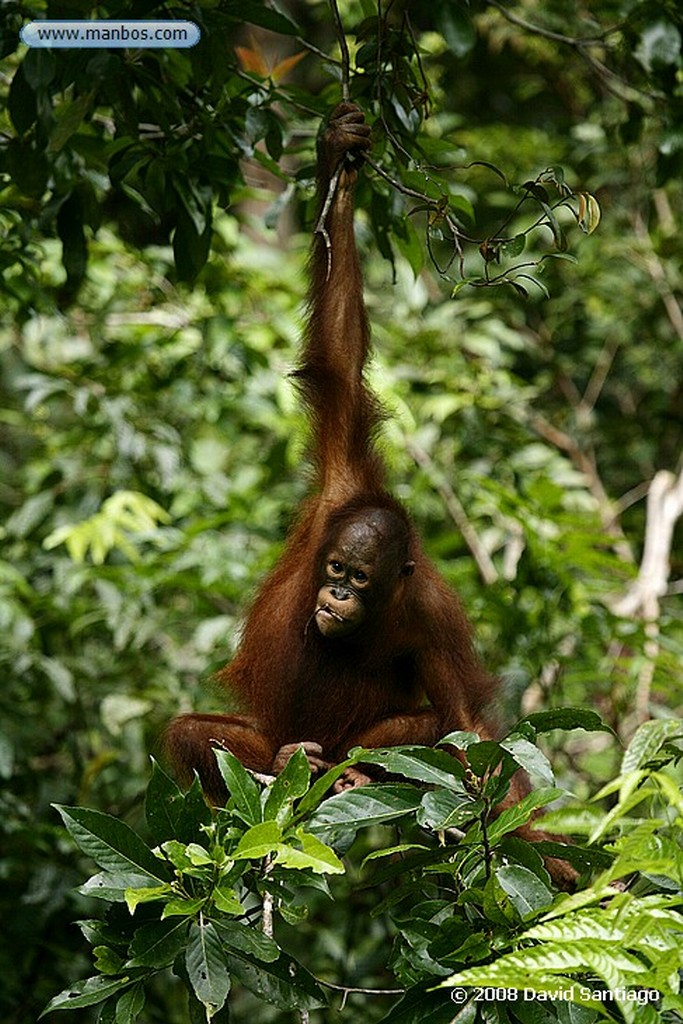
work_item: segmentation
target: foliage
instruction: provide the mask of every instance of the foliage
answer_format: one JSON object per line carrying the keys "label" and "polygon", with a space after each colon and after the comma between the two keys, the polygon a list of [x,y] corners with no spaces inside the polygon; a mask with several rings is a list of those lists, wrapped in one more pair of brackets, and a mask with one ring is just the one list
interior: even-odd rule
{"label": "foliage", "polygon": [[[454,1010],[440,985],[471,990],[464,1019],[525,1023],[518,992],[556,1001],[545,1008],[547,1021],[562,1020],[563,999],[587,1007],[585,1023],[604,1015],[633,1024],[636,1014],[652,1023],[683,1007],[679,991],[683,850],[674,835],[683,814],[683,801],[668,766],[680,757],[680,722],[649,722],[635,735],[615,784],[622,798],[596,832],[608,840],[605,854],[590,839],[587,847],[540,843],[538,849],[570,858],[585,873],[593,864],[604,868],[590,886],[572,896],[556,894],[536,848],[512,833],[558,795],[550,766],[533,742],[538,733],[559,727],[604,728],[592,712],[540,713],[520,723],[502,743],[481,742],[475,734],[452,734],[442,742],[467,751],[470,772],[449,752],[419,746],[357,752],[310,785],[310,768],[301,747],[278,778],[261,788],[230,753],[218,752],[218,763],[231,795],[225,808],[209,813],[196,783],[185,795],[155,764],[145,801],[153,849],[122,821],[89,809],[59,808],[67,829],[82,851],[102,868],[80,891],[109,905],[103,918],[80,922],[92,946],[98,973],[53,998],[45,1012],[101,1005],[99,1021],[134,1022],[144,1010],[146,986],[155,974],[172,970],[188,988],[191,1020],[221,1020],[234,981],[281,1010],[311,1010],[328,1004],[325,988],[287,948],[270,917],[302,920],[301,892],[312,888],[335,900],[333,878],[345,869],[331,847],[349,851],[360,831],[394,822],[399,842],[375,850],[364,859],[374,886],[388,885],[386,895],[372,913],[389,916],[397,928],[389,967],[407,991],[382,1021],[448,1021]],[[346,766],[361,762],[380,766],[410,782],[378,783],[325,798]],[[490,816],[519,766],[541,775],[548,785],[494,818]],[[630,820],[634,791],[663,818]],[[571,809],[576,825],[595,829],[595,813]],[[649,880],[647,893],[637,894],[636,873]],[[620,891],[610,886],[626,878],[631,888]]]}
{"label": "foliage", "polygon": [[[352,67],[341,66],[330,31],[314,1],[292,5],[287,15],[263,1],[180,4],[154,3],[122,9],[118,3],[98,4],[97,17],[191,18],[201,31],[200,43],[189,49],[28,49],[19,46],[19,32],[26,19],[88,18],[92,5],[81,2],[5,4],[0,50],[10,69],[0,166],[4,178],[6,247],[2,265],[4,286],[11,295],[23,292],[20,274],[32,275],[33,255],[23,242],[37,230],[60,237],[65,275],[58,301],[72,302],[86,276],[90,236],[108,219],[136,245],[172,241],[178,279],[192,282],[204,267],[211,247],[215,203],[223,210],[238,199],[245,182],[245,161],[255,161],[274,179],[283,179],[282,158],[297,162],[297,182],[311,180],[313,125],[329,108],[336,85],[312,93],[301,88],[311,56],[322,58],[329,77],[347,78],[351,96],[370,112],[379,129],[372,161],[375,170],[363,197],[378,248],[387,259],[394,260],[392,241],[418,271],[425,257],[415,224],[420,222],[432,261],[445,279],[473,284],[507,283],[526,295],[529,280],[539,285],[545,256],[565,256],[568,242],[558,211],[567,205],[583,230],[591,232],[600,220],[597,199],[585,190],[573,192],[562,168],[552,165],[515,182],[505,166],[466,157],[443,117],[433,117],[431,94],[448,88],[457,60],[477,59],[477,20],[489,31],[491,13],[500,4],[436,2],[428,20],[418,8],[397,19],[367,0],[347,4],[343,11],[355,42]],[[627,131],[636,139],[651,117],[661,127],[658,166],[660,183],[677,174],[682,150],[679,105],[669,104],[681,64],[680,35],[674,10],[654,13],[649,2],[622,5],[607,4],[576,37],[556,31],[557,38],[628,102]],[[482,234],[475,225],[477,192],[484,202],[501,181],[509,191],[508,210]],[[544,40],[558,22],[551,7],[544,12],[549,24],[538,28],[539,62],[545,58]],[[553,245],[544,256],[530,251],[529,238],[549,234]],[[490,177],[483,189],[465,172],[479,166]],[[303,47],[281,60],[280,47]],[[499,14],[492,35],[505,35]],[[478,249],[480,258],[476,267],[467,256]],[[239,43],[226,52],[225,39]]]}

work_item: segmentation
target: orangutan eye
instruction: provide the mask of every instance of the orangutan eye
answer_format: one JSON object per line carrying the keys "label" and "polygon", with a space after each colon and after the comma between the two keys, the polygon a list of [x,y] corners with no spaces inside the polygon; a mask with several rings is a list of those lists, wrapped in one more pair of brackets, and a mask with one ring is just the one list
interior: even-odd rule
{"label": "orangutan eye", "polygon": [[335,560],[331,560],[328,564],[328,568],[335,574],[341,574],[343,571],[343,567],[339,561]]}
{"label": "orangutan eye", "polygon": [[354,580],[359,583],[364,583],[368,581],[368,575],[362,570],[356,570],[353,574]]}

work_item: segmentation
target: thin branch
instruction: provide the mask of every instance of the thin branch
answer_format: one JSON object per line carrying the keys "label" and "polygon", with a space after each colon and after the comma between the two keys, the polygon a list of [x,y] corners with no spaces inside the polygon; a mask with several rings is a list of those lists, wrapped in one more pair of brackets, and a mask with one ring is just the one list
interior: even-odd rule
{"label": "thin branch", "polygon": [[496,0],[487,0],[488,4],[500,12],[506,20],[527,32],[572,48],[586,61],[603,83],[606,89],[618,98],[627,101],[636,96],[655,98],[653,94],[632,85],[609,68],[589,51],[592,47],[604,46],[608,36],[619,29],[616,27],[605,31],[601,36],[580,38],[564,35],[527,21]]}
{"label": "thin branch", "polygon": [[317,978],[318,983],[323,986],[332,990],[342,992],[346,995],[353,993],[368,995],[400,995],[404,994],[406,990],[404,988],[380,989],[355,987],[340,985]]}
{"label": "thin branch", "polygon": [[342,81],[342,99],[347,103],[350,98],[350,58],[343,25],[336,0],[329,0],[335,24],[336,33],[341,53]]}
{"label": "thin branch", "polygon": [[427,453],[414,441],[408,441],[406,446],[409,453],[417,465],[427,471],[453,520],[460,531],[476,563],[484,583],[491,585],[498,581],[499,574],[490,556],[467,517],[463,506],[445,479],[435,480],[436,473],[433,461]]}
{"label": "thin branch", "polygon": [[602,45],[605,37],[584,38],[567,36],[539,26],[527,21],[520,16],[514,13],[497,0],[488,0],[489,5],[494,7],[511,23],[531,33],[575,48],[584,45]]}
{"label": "thin branch", "polygon": [[669,321],[679,340],[683,340],[683,311],[674,290],[669,282],[665,268],[654,247],[651,236],[641,215],[638,213],[634,219],[634,227],[636,236],[647,250],[642,256],[645,267],[662,301]]}
{"label": "thin branch", "polygon": [[568,454],[575,467],[586,476],[589,488],[596,501],[602,523],[608,535],[613,538],[615,550],[621,559],[627,562],[633,562],[633,555],[629,544],[617,523],[613,505],[606,491],[599,475],[594,455],[585,452],[573,437],[555,426],[538,413],[534,413],[530,420],[530,427],[551,444]]}
{"label": "thin branch", "polygon": [[326,221],[337,190],[339,180],[344,164],[344,160],[342,160],[336,169],[330,180],[325,200],[319,217],[314,230],[314,235],[320,234],[323,240],[326,251],[326,280],[329,280],[332,267],[332,250],[330,237],[326,225]]}

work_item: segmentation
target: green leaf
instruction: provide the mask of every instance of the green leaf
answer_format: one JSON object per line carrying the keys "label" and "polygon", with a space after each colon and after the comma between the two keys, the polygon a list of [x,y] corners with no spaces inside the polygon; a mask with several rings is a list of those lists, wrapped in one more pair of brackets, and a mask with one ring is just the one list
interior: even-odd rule
{"label": "green leaf", "polygon": [[181,811],[184,800],[183,793],[173,780],[165,773],[156,761],[152,758],[152,775],[146,791],[145,802],[145,809],[146,821],[155,840],[160,844],[171,838],[180,838],[177,834]]}
{"label": "green leaf", "polygon": [[626,774],[638,770],[649,762],[659,751],[665,743],[674,738],[683,736],[683,723],[677,719],[650,720],[640,725],[633,737],[623,757],[621,768],[621,774]]}
{"label": "green leaf", "polygon": [[[124,902],[130,891],[150,892],[150,876],[133,873],[112,873],[104,871],[93,876],[85,883],[79,887],[78,892],[85,896],[103,899],[112,902]],[[158,892],[160,897],[172,891],[170,885],[154,886],[153,892]]]}
{"label": "green leaf", "polygon": [[239,23],[246,22],[257,25],[279,34],[296,36],[301,33],[301,29],[288,17],[277,11],[250,0],[229,0],[224,9],[237,19]]}
{"label": "green leaf", "polygon": [[535,811],[563,795],[563,790],[553,788],[534,792],[525,797],[516,804],[502,812],[489,826],[488,833],[490,842],[495,843],[505,834],[529,822]]}
{"label": "green leaf", "polygon": [[256,782],[232,753],[218,749],[215,752],[220,773],[225,782],[233,802],[236,811],[245,823],[251,826],[260,823],[262,819],[262,813],[260,797],[260,790]]}
{"label": "green leaf", "polygon": [[133,983],[133,979],[128,977],[113,979],[96,976],[74,984],[52,999],[40,1016],[42,1017],[55,1010],[72,1010],[91,1006],[103,1001],[113,994],[121,991]]}
{"label": "green leaf", "polygon": [[261,999],[284,1010],[312,1010],[325,1006],[327,1001],[324,993],[314,978],[301,964],[283,951],[275,962],[264,963],[246,953],[233,950],[227,956],[231,974],[238,981]]}
{"label": "green leaf", "polygon": [[438,831],[448,828],[458,828],[466,825],[482,810],[483,804],[467,795],[459,795],[453,792],[441,789],[426,793],[422,799],[417,818],[420,824]]}
{"label": "green leaf", "polygon": [[80,848],[85,853],[104,869],[113,873],[125,873],[142,874],[163,883],[167,878],[167,870],[142,840],[127,824],[101,812],[83,808],[54,805],[60,814],[69,833]]}
{"label": "green leaf", "polygon": [[296,821],[305,820],[315,808],[319,806],[327,797],[328,793],[334,784],[344,773],[347,767],[354,765],[358,762],[358,757],[351,757],[334,766],[317,779],[300,801],[297,806],[295,817]]}
{"label": "green leaf", "polygon": [[168,840],[175,839],[182,843],[189,843],[198,838],[202,826],[211,823],[211,812],[204,799],[199,782],[196,778],[188,791],[184,794],[173,780],[164,772],[156,761],[152,760],[152,775],[145,795],[145,814],[147,823],[156,842],[161,844]]}
{"label": "green leaf", "polygon": [[451,745],[462,750],[466,750],[472,745],[480,742],[481,738],[477,733],[457,730],[448,734],[438,742],[438,746]]}
{"label": "green leaf", "polygon": [[301,797],[308,791],[311,773],[309,763],[301,745],[291,757],[283,770],[271,785],[264,807],[263,816],[265,820],[274,820],[281,824],[285,822],[291,811],[293,801]]}
{"label": "green leaf", "polygon": [[214,923],[224,945],[234,952],[238,953],[246,953],[264,962],[274,962],[280,957],[280,950],[274,940],[254,927],[235,922],[218,921]]}
{"label": "green leaf", "polygon": [[282,839],[282,831],[279,825],[274,821],[267,821],[251,827],[241,838],[236,849],[231,855],[233,859],[260,859],[275,852]]}
{"label": "green leaf", "polygon": [[215,907],[222,912],[235,916],[242,916],[245,912],[245,908],[237,896],[234,889],[230,886],[222,887],[220,886],[213,890],[212,897]]}
{"label": "green leaf", "polygon": [[473,49],[477,38],[477,34],[469,13],[458,5],[445,4],[436,8],[437,24],[448,45],[449,50],[459,58],[467,56]]}
{"label": "green leaf", "polygon": [[206,263],[210,248],[212,233],[212,215],[210,206],[203,214],[204,226],[201,232],[197,230],[196,221],[198,217],[193,218],[183,205],[178,210],[175,232],[173,238],[173,248],[175,264],[179,279],[185,282],[193,282]]}
{"label": "green leaf", "polygon": [[37,117],[36,95],[26,79],[22,65],[20,65],[12,79],[7,100],[8,108],[12,122],[18,134],[22,135],[29,131]]}
{"label": "green leaf", "polygon": [[312,871],[317,874],[344,873],[344,866],[332,849],[315,836],[298,829],[296,836],[301,844],[301,850],[287,844],[282,844],[278,849],[276,861],[279,866]]}
{"label": "green leaf", "polygon": [[601,216],[601,210],[598,202],[592,194],[585,192],[580,192],[578,195],[579,204],[578,215],[578,222],[581,229],[587,234],[592,234],[597,228],[600,222]]}
{"label": "green leaf", "polygon": [[310,831],[331,841],[337,830],[346,831],[350,826],[355,831],[368,825],[397,820],[416,808],[421,803],[422,793],[413,786],[396,784],[373,784],[352,789],[332,797],[323,803],[311,817],[307,826]]}
{"label": "green leaf", "polygon": [[[587,731],[604,731],[613,733],[611,727],[606,724],[596,712],[580,708],[561,708],[559,709],[536,712],[525,717],[520,723],[528,723],[532,725],[536,733],[543,733],[557,729],[569,730],[578,729],[583,729]],[[513,731],[517,732],[517,726]]]}
{"label": "green leaf", "polygon": [[528,920],[553,902],[553,895],[537,876],[525,867],[518,865],[506,865],[495,872],[496,880],[508,897],[522,920]]}
{"label": "green leaf", "polygon": [[[381,1019],[380,1024],[474,1024],[478,1020],[476,1003],[472,999],[462,1008],[454,1003],[448,995],[441,989],[434,990],[434,979],[410,987],[404,996]],[[481,1017],[492,1024],[500,1018]]]}
{"label": "green leaf", "polygon": [[37,91],[43,89],[53,81],[57,70],[57,58],[51,49],[33,48],[28,50],[22,64],[23,71],[27,81],[32,88]]}
{"label": "green leaf", "polygon": [[522,254],[526,246],[526,235],[522,233],[517,235],[509,241],[503,243],[502,248],[503,253],[509,258],[515,258]]}
{"label": "green leaf", "polygon": [[225,1003],[230,989],[231,982],[225,955],[216,928],[212,922],[202,921],[192,924],[185,956],[185,964],[192,987],[197,998],[206,1008],[208,1019],[221,1009]]}
{"label": "green leaf", "polygon": [[170,899],[165,905],[162,914],[162,920],[172,917],[178,916],[187,917],[195,917],[204,907],[207,903],[209,897],[196,897],[194,898],[182,898]]}
{"label": "green leaf", "polygon": [[142,887],[128,888],[124,893],[124,899],[128,908],[130,913],[133,914],[138,905],[157,901],[168,897],[173,891],[172,887],[168,885],[154,887]]}
{"label": "green leaf", "polygon": [[523,737],[518,737],[512,736],[501,740],[501,745],[530,776],[538,784],[551,787],[555,785],[555,779],[551,764],[541,750]]}
{"label": "green leaf", "polygon": [[492,771],[498,766],[505,756],[502,746],[493,740],[486,740],[469,745],[467,749],[467,759],[470,767],[474,774],[480,778]]}
{"label": "green leaf", "polygon": [[84,230],[83,208],[80,195],[73,191],[60,208],[56,221],[57,229],[62,245],[62,261],[67,277],[67,285],[71,292],[75,292],[83,281],[86,271],[88,256],[88,248]]}
{"label": "green leaf", "polygon": [[145,990],[142,982],[138,982],[122,995],[117,1001],[115,1019],[115,1024],[133,1024],[138,1018],[145,1006],[146,1000]]}
{"label": "green leaf", "polygon": [[188,920],[167,920],[165,921],[155,921],[140,927],[136,932],[129,948],[130,959],[124,964],[124,969],[147,967],[161,969],[172,964],[186,944],[188,932]]}
{"label": "green leaf", "polygon": [[380,765],[393,774],[399,774],[426,783],[440,785],[463,792],[462,781],[465,775],[465,768],[459,760],[446,752],[433,747],[407,746],[359,751],[354,750],[353,754],[364,763]]}

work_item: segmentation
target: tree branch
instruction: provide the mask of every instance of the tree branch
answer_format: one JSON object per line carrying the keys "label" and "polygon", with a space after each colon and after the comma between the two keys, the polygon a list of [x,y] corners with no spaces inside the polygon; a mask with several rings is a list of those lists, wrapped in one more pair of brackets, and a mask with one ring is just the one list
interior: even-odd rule
{"label": "tree branch", "polygon": [[489,554],[468,519],[464,508],[447,481],[443,479],[437,480],[433,461],[427,453],[414,441],[408,441],[406,446],[409,453],[417,465],[426,470],[453,520],[460,531],[476,563],[484,583],[491,585],[498,580],[499,574]]}

